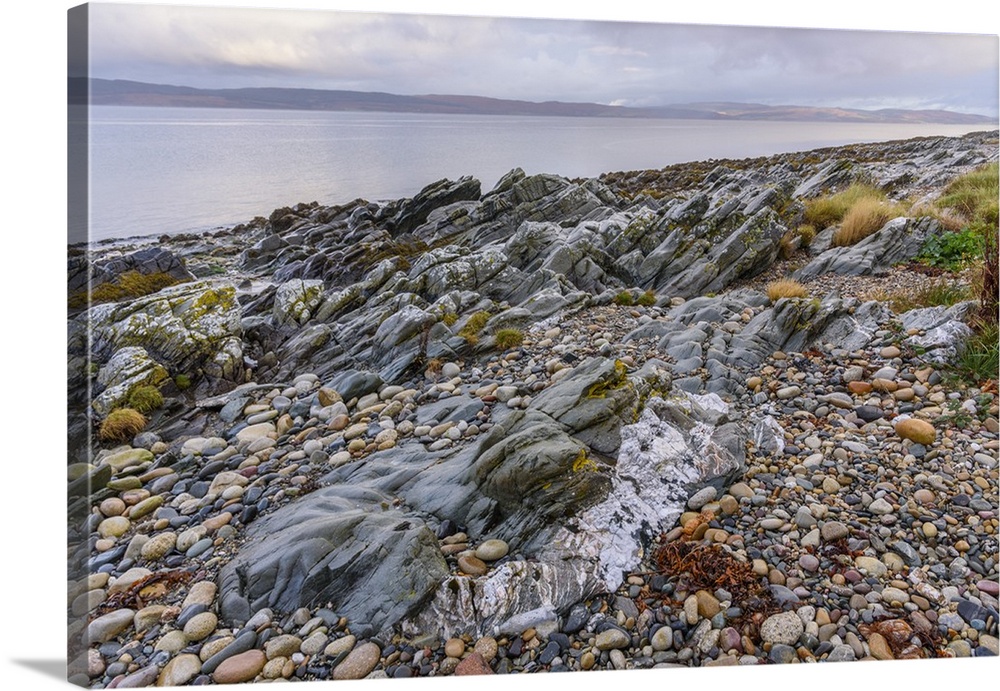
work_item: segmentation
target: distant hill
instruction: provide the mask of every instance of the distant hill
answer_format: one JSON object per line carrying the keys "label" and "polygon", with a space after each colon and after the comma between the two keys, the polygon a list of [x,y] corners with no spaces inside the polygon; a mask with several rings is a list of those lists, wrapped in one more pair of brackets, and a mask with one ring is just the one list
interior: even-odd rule
{"label": "distant hill", "polygon": [[[465,95],[399,95],[390,93],[286,88],[203,89],[120,80],[89,79],[90,103],[97,105],[231,108],[293,110],[501,115],[694,119],[798,121],[969,124],[996,125],[996,120],[987,117],[942,110],[915,110],[893,109],[871,110],[717,102],[679,104],[660,107],[642,108],[556,101],[536,102]],[[86,103],[87,78],[70,78],[69,95],[71,103]]]}

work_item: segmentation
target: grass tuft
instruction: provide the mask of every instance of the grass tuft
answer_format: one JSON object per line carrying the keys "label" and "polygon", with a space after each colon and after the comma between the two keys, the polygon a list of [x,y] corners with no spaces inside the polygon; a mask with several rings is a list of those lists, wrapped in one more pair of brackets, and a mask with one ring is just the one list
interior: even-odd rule
{"label": "grass tuft", "polygon": [[872,186],[856,183],[845,190],[836,194],[817,198],[806,201],[804,213],[806,224],[811,225],[816,230],[821,230],[841,222],[852,207],[864,200],[884,201],[887,197],[884,193]]}
{"label": "grass tuft", "polygon": [[134,387],[129,393],[127,397],[126,405],[144,415],[163,405],[164,399],[159,389],[154,386],[146,385]]}
{"label": "grass tuft", "polygon": [[622,291],[614,297],[613,302],[618,305],[623,306],[631,306],[635,305],[635,299],[629,291]]}
{"label": "grass tuft", "polygon": [[1000,377],[998,362],[1000,362],[1000,329],[996,320],[990,321],[977,320],[972,325],[973,335],[967,342],[953,364],[957,374],[963,379],[979,384],[989,381],[997,382]]}
{"label": "grass tuft", "polygon": [[970,286],[949,280],[939,280],[927,284],[916,290],[901,290],[890,293],[883,291],[879,291],[872,294],[870,298],[882,302],[888,302],[891,308],[897,315],[914,309],[938,306],[951,306],[960,302],[973,299],[973,291]]}
{"label": "grass tuft", "polygon": [[518,347],[523,343],[524,338],[523,333],[519,330],[511,328],[504,328],[499,330],[494,334],[496,346],[502,350],[506,350]]}
{"label": "grass tuft", "polygon": [[458,333],[458,335],[466,340],[469,344],[474,346],[478,343],[480,334],[491,316],[487,311],[481,311],[472,314]]}
{"label": "grass tuft", "polygon": [[766,294],[772,303],[782,298],[803,298],[808,296],[808,290],[800,282],[790,279],[782,279],[769,283],[766,288]]}
{"label": "grass tuft", "polygon": [[656,293],[650,290],[647,290],[636,300],[636,304],[642,306],[646,306],[646,307],[655,305],[656,301]]}
{"label": "grass tuft", "polygon": [[136,410],[129,408],[120,408],[111,412],[102,423],[99,430],[99,439],[104,442],[111,442],[116,443],[129,441],[143,430],[147,421],[144,415]]}
{"label": "grass tuft", "polygon": [[906,212],[901,206],[872,198],[866,198],[858,201],[850,208],[843,218],[840,226],[834,234],[831,243],[835,247],[842,247],[854,245],[881,229],[888,221]]}

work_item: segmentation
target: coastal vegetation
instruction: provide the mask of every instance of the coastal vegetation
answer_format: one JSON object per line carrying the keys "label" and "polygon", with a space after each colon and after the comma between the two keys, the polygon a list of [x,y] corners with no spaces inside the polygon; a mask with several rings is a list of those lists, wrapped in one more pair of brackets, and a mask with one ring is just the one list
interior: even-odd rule
{"label": "coastal vegetation", "polygon": [[508,350],[519,346],[523,343],[524,335],[520,330],[512,328],[501,328],[494,334],[496,346],[502,350]]}
{"label": "coastal vegetation", "polygon": [[808,297],[808,291],[806,287],[797,281],[790,279],[779,279],[768,284],[765,290],[768,297],[771,302],[775,302],[782,298],[803,298]]}
{"label": "coastal vegetation", "polygon": [[[92,288],[89,294],[90,304],[96,304],[131,299],[154,293],[162,289],[180,283],[178,279],[168,273],[160,272],[146,274],[135,270],[131,270],[121,274],[115,281],[100,284]],[[87,292],[83,291],[71,297],[68,306],[75,309],[87,306]]]}
{"label": "coastal vegetation", "polygon": [[998,232],[998,197],[1000,190],[998,183],[998,164],[995,162],[958,178],[948,185],[939,201],[939,207],[953,210],[962,216],[966,224],[958,234],[933,246],[941,260],[951,263],[973,263],[974,281],[978,294],[979,308],[970,325],[974,334],[959,355],[956,365],[959,372],[976,381],[997,380],[1000,355],[1000,340],[998,336],[998,294],[1000,287]]}
{"label": "coastal vegetation", "polygon": [[479,311],[470,316],[463,327],[459,331],[458,335],[466,340],[469,344],[474,346],[478,343],[480,334],[491,316],[487,311]]}
{"label": "coastal vegetation", "polygon": [[143,414],[131,408],[124,407],[112,411],[101,424],[98,435],[101,441],[106,442],[118,443],[130,441],[136,435],[143,430],[148,421]]}
{"label": "coastal vegetation", "polygon": [[133,388],[129,393],[127,397],[127,407],[131,408],[142,414],[146,414],[162,406],[164,401],[163,397],[159,389],[154,386],[148,385],[142,385]]}

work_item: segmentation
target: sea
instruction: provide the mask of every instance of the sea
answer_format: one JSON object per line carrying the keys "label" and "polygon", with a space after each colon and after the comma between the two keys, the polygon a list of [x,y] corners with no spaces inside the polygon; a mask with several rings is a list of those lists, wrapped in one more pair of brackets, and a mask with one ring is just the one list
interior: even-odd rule
{"label": "sea", "polygon": [[412,196],[433,181],[470,175],[480,180],[484,193],[512,168],[522,168],[527,174],[552,173],[571,178],[597,176],[605,172],[650,169],[687,161],[752,157],[854,143],[882,141],[934,135],[954,136],[991,127],[965,125],[684,120],[333,112],[157,107],[93,106],[89,109],[89,237],[90,241],[224,229],[299,202],[345,203],[360,197],[374,202]]}

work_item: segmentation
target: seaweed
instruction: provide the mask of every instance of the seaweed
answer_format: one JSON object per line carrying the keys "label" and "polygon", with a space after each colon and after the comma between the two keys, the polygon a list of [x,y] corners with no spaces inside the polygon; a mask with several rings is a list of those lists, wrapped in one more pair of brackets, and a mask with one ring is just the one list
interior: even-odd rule
{"label": "seaweed", "polygon": [[143,608],[145,604],[142,591],[150,586],[158,584],[169,586],[185,584],[192,580],[197,574],[193,571],[182,569],[155,572],[141,579],[125,590],[111,596],[97,607],[95,615],[99,616],[108,612],[125,608],[138,610]]}

